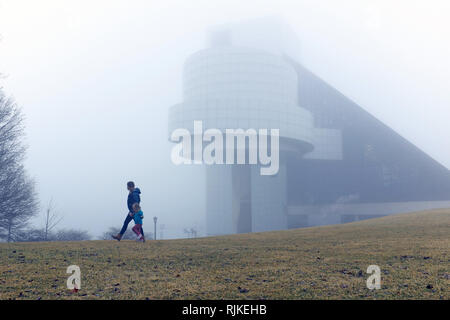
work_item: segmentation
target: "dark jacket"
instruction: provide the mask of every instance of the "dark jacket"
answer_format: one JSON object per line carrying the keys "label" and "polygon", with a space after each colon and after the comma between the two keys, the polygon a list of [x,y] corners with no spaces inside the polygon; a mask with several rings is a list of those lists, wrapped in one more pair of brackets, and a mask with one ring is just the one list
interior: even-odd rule
{"label": "dark jacket", "polygon": [[127,201],[127,205],[129,210],[129,212],[134,212],[132,206],[135,203],[140,203],[141,200],[140,197],[141,192],[139,188],[135,188],[131,193],[129,193]]}

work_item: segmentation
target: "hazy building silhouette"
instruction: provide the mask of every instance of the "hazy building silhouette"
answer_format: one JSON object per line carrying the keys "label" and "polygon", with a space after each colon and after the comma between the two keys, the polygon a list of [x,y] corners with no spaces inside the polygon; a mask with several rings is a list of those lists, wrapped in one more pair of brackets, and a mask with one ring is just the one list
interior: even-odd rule
{"label": "hazy building silhouette", "polygon": [[183,102],[171,107],[169,117],[169,135],[175,128],[186,128],[192,131],[194,120],[202,120],[205,128],[232,129],[280,128],[280,168],[275,176],[260,176],[259,165],[207,165],[206,198],[207,235],[274,230],[346,222],[401,212],[450,206],[450,175],[448,170],[301,65],[298,41],[288,26],[277,20],[263,19],[219,28],[211,32],[210,47],[193,54],[186,60],[183,76]]}

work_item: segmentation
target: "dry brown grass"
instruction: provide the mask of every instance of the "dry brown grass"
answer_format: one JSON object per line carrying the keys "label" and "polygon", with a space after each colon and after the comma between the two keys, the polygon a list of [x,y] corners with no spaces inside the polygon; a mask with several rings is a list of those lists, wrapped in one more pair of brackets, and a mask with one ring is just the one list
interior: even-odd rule
{"label": "dry brown grass", "polygon": [[[194,239],[149,241],[144,244],[127,241],[95,241],[81,242],[0,244],[0,299],[283,299],[449,299],[450,259],[450,209],[391,216],[349,224],[282,231]],[[80,266],[82,274],[82,289],[76,293],[71,293],[66,287],[66,268],[73,264]],[[366,268],[372,264],[380,266],[382,273],[382,289],[371,291],[366,288]]]}

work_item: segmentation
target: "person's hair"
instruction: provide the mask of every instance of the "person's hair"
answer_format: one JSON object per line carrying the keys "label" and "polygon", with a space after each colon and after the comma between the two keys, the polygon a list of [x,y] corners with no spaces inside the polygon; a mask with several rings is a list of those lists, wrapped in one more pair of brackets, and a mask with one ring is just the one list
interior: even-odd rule
{"label": "person's hair", "polygon": [[141,210],[141,208],[139,204],[138,203],[134,203],[132,206],[133,210],[139,210],[137,211]]}
{"label": "person's hair", "polygon": [[134,188],[135,186],[134,182],[133,181],[129,181],[128,183],[127,181],[127,186],[131,188]]}

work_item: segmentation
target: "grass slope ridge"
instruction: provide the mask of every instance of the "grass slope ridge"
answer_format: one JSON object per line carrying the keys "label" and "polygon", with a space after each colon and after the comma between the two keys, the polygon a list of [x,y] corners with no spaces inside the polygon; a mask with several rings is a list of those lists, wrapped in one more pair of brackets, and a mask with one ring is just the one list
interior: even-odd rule
{"label": "grass slope ridge", "polygon": [[[130,241],[104,241],[0,244],[0,299],[332,299],[449,299],[450,265],[450,209],[397,215],[348,224],[281,231],[193,239],[148,241],[144,244]],[[382,272],[381,289],[372,291],[366,289],[366,268],[372,264],[378,265]],[[81,290],[72,294],[66,287],[68,265],[78,265],[81,269]]]}

